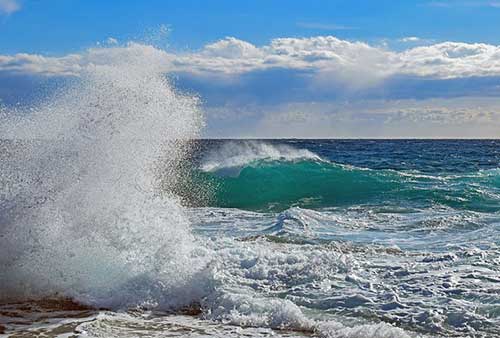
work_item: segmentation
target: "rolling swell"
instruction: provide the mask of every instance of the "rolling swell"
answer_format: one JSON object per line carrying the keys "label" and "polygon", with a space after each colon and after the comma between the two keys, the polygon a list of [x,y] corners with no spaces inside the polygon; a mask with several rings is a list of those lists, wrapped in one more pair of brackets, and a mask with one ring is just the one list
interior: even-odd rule
{"label": "rolling swell", "polygon": [[391,204],[427,207],[438,204],[460,209],[476,211],[493,212],[500,210],[500,173],[498,169],[485,170],[469,174],[451,175],[432,175],[386,169],[367,169],[343,165],[328,161],[313,159],[285,160],[273,159],[258,159],[231,171],[226,168],[213,171],[200,171],[195,175],[200,183],[214,187],[214,193],[209,202],[210,206],[237,208],[262,211],[266,210],[281,211],[293,206],[312,208],[319,208],[363,204]]}

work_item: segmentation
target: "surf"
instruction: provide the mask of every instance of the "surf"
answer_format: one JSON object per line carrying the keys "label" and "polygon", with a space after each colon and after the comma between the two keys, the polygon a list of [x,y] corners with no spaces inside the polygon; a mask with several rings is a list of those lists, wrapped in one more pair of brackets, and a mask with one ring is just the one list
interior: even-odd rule
{"label": "surf", "polygon": [[[217,149],[201,160],[197,170],[193,175],[198,184],[213,187],[213,193],[207,204],[214,207],[238,208],[257,211],[282,211],[295,206],[309,208],[324,208],[341,206],[384,203],[416,205],[427,207],[437,204],[465,210],[492,212],[500,210],[497,194],[493,191],[489,194],[484,192],[500,188],[498,170],[493,169],[470,173],[450,174],[434,174],[388,169],[372,169],[343,164],[324,159],[308,150],[294,148],[287,146],[276,146],[259,141],[236,142]],[[238,146],[242,151],[237,151]]]}

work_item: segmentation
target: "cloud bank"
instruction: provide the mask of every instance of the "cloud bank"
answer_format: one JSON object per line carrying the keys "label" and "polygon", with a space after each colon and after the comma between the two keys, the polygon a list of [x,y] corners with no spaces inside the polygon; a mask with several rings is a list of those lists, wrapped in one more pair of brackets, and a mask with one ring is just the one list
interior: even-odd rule
{"label": "cloud bank", "polygon": [[[277,68],[308,71],[314,73],[328,72],[339,73],[362,69],[366,76],[381,78],[399,75],[422,76],[438,79],[444,79],[477,76],[500,76],[500,46],[478,43],[445,42],[431,45],[412,48],[401,52],[395,52],[379,47],[371,46],[363,42],[353,42],[339,39],[332,36],[319,36],[308,38],[283,38],[273,39],[270,44],[258,47],[248,42],[231,37],[226,38],[207,45],[197,52],[185,53],[172,53],[164,52],[163,56],[169,71],[179,72],[183,71],[198,74],[221,74],[234,75]],[[95,62],[103,62],[95,57],[104,56],[100,49],[90,49],[82,54],[75,54],[58,57],[45,57],[40,55],[20,54],[9,56],[0,56],[0,71],[11,71],[29,73],[60,75],[77,74],[80,68]],[[123,53],[133,53],[149,47],[136,43],[129,43],[124,46],[106,49],[105,53],[112,55]],[[418,38],[412,37],[404,40],[412,41]]]}
{"label": "cloud bank", "polygon": [[[77,77],[84,69],[113,60],[128,60],[127,55],[142,53],[155,57],[164,70],[182,89],[199,93],[206,104],[209,125],[208,136],[232,136],[236,132],[243,136],[314,136],[314,128],[321,137],[344,136],[380,136],[377,131],[384,130],[387,137],[401,137],[420,128],[424,136],[438,135],[451,137],[470,136],[470,130],[477,137],[491,137],[500,135],[499,104],[500,90],[500,46],[481,43],[443,42],[396,51],[358,41],[349,41],[330,36],[318,36],[307,38],[277,38],[262,46],[232,37],[213,42],[196,51],[182,52],[162,51],[149,46],[132,42],[119,46],[114,38],[107,48],[92,48],[80,53],[54,57],[30,54],[0,55],[0,83],[5,83],[6,79],[60,78]],[[404,38],[412,42],[418,38]]]}

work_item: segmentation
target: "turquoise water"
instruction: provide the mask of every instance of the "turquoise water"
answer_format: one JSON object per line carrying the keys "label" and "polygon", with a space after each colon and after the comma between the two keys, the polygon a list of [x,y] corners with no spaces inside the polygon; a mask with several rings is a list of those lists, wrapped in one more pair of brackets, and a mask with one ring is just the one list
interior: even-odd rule
{"label": "turquoise water", "polygon": [[[1,207],[0,251],[0,334],[94,337],[266,337],[405,338],[455,337],[500,338],[500,141],[246,140],[197,141],[190,155],[177,162],[167,162],[157,170],[148,170],[151,158],[162,158],[164,146],[150,157],[146,151],[152,147],[134,140],[126,143],[118,136],[108,148],[107,133],[99,149],[86,138],[50,143],[3,143],[2,174],[4,185]],[[176,142],[166,142],[167,159],[177,147]]]}
{"label": "turquoise water", "polygon": [[219,207],[230,207],[263,211],[270,210],[279,211],[294,206],[320,208],[365,204],[411,208],[423,208],[440,205],[462,210],[489,212],[499,211],[500,175],[499,163],[500,153],[498,141],[315,141],[283,141],[276,144],[291,145],[309,150],[312,154],[287,159],[285,155],[269,156],[248,154],[248,162],[225,166],[198,173],[201,183],[215,187],[209,205]]}
{"label": "turquoise water", "polygon": [[[219,243],[223,238],[224,269],[227,273],[226,279],[232,288],[248,288],[261,297],[291,300],[312,318],[333,318],[342,322],[363,320],[369,323],[385,322],[405,330],[410,335],[461,337],[499,337],[500,324],[500,141],[406,140],[391,141],[353,140],[301,140],[233,141],[202,141],[194,160],[194,185],[208,187],[211,192],[205,200],[195,202],[191,210],[195,233]],[[238,251],[236,260],[229,252]],[[229,247],[227,239],[236,239]]]}

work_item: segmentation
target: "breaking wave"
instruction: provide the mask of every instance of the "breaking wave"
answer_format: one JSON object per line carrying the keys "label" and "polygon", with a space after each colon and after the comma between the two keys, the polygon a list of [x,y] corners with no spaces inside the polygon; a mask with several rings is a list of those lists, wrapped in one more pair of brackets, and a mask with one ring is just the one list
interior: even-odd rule
{"label": "breaking wave", "polygon": [[[500,210],[500,176],[497,168],[468,174],[436,176],[409,171],[398,171],[387,169],[368,169],[350,166],[324,160],[318,155],[306,150],[299,150],[289,147],[279,147],[269,144],[259,142],[242,144],[242,151],[236,150],[237,145],[231,145],[229,153],[226,147],[215,150],[200,164],[200,172],[195,175],[201,182],[197,184],[212,186],[214,191],[209,206],[228,207],[265,211],[263,210],[281,211],[293,206],[320,208],[346,205],[388,202],[416,203],[424,207],[439,204],[461,209],[492,212]],[[232,157],[231,154],[245,154]]]}
{"label": "breaking wave", "polygon": [[178,167],[189,150],[189,139],[196,137],[202,124],[202,117],[196,98],[177,93],[170,85],[159,62],[163,53],[151,46],[134,45],[110,50],[100,64],[90,65],[81,71],[79,78],[69,81],[49,98],[28,109],[3,109],[0,130],[2,141],[0,214],[2,225],[0,232],[0,300],[25,299],[53,296],[68,297],[92,306],[112,308],[142,306],[166,308],[183,306],[199,299],[203,286],[197,277],[206,263],[196,257],[197,245],[177,197],[169,192],[169,188],[176,180]]}

